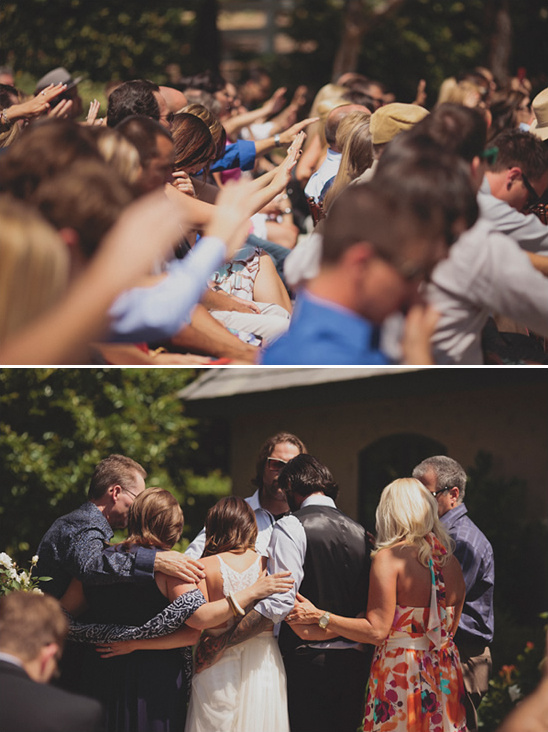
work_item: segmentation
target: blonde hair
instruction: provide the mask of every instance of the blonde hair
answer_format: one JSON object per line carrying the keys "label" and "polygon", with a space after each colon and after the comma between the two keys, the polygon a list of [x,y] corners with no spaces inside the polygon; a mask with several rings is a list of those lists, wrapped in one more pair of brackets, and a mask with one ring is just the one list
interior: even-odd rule
{"label": "blonde hair", "polygon": [[447,554],[440,558],[440,564],[445,564],[453,552],[454,545],[438,517],[438,508],[436,500],[421,482],[414,478],[402,478],[392,482],[383,490],[376,513],[376,527],[377,537],[376,548],[372,555],[383,549],[402,542],[416,546],[418,550],[418,561],[426,567],[432,555],[431,546],[426,538],[429,533],[433,533],[447,550]]}
{"label": "blonde hair", "polygon": [[363,173],[366,169],[370,168],[373,162],[373,148],[369,125],[371,114],[359,111],[353,111],[340,124],[336,135],[337,145],[342,151],[340,166],[334,182],[325,197],[323,208],[326,212],[333,201],[349,183]]}
{"label": "blonde hair", "polygon": [[66,246],[54,228],[31,206],[8,195],[0,195],[0,343],[27,324],[57,302],[66,289],[69,272],[69,256]]}
{"label": "blonde hair", "polygon": [[122,180],[126,183],[131,186],[135,185],[139,177],[141,170],[141,166],[139,153],[136,147],[126,137],[116,130],[105,126],[95,126],[90,128],[90,132],[95,136],[98,150],[101,156],[108,165],[115,169]]}
{"label": "blonde hair", "polygon": [[481,90],[479,86],[471,81],[465,80],[457,82],[453,76],[443,81],[438,94],[437,106],[443,103],[454,103],[469,107],[476,107],[481,101]]}
{"label": "blonde hair", "polygon": [[306,150],[314,136],[319,133],[322,147],[326,145],[324,130],[325,120],[330,111],[336,106],[340,106],[344,103],[349,103],[344,101],[344,94],[348,91],[344,87],[334,84],[327,84],[320,89],[316,95],[310,108],[309,117],[315,117],[319,116],[322,118],[308,126],[307,131],[307,136],[304,144],[304,148]]}

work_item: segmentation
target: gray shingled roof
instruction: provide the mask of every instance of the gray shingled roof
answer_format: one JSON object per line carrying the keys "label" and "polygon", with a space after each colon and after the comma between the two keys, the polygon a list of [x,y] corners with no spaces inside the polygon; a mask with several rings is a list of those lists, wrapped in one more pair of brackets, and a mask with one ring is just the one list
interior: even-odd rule
{"label": "gray shingled roof", "polygon": [[391,367],[373,368],[359,367],[327,368],[323,367],[317,368],[290,367],[286,368],[237,367],[226,368],[205,369],[203,374],[195,381],[179,393],[180,397],[188,401],[219,398],[261,392],[267,392],[303,386],[309,386],[332,382],[337,382],[383,376],[389,376],[404,372],[417,371],[421,368],[403,367]]}

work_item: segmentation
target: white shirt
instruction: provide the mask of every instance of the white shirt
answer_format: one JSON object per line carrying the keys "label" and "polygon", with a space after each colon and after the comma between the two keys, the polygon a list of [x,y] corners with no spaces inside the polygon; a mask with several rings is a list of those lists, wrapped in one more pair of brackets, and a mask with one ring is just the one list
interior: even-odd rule
{"label": "white shirt", "polygon": [[[272,574],[289,570],[295,582],[291,590],[282,594],[274,594],[260,601],[255,607],[258,612],[271,620],[275,624],[281,622],[293,608],[296,594],[301,585],[304,574],[304,564],[307,546],[306,533],[300,521],[293,515],[281,517],[274,525],[268,549],[268,573]],[[312,494],[303,501],[301,508],[311,505],[318,505],[336,508],[334,501],[330,498],[322,494]]]}
{"label": "white shirt", "polygon": [[[253,495],[245,499],[255,513],[258,529],[258,534],[255,548],[257,552],[263,556],[267,556],[267,550],[275,520],[273,515],[261,506],[259,499],[259,489]],[[203,528],[190,545],[186,548],[185,554],[195,559],[199,559],[202,555],[205,544],[205,528]]]}
{"label": "white shirt", "polygon": [[326,192],[326,186],[328,182],[333,180],[339,170],[342,154],[328,148],[326,157],[322,164],[315,173],[313,173],[305,187],[304,192],[307,197],[312,197],[317,203],[321,202]]}

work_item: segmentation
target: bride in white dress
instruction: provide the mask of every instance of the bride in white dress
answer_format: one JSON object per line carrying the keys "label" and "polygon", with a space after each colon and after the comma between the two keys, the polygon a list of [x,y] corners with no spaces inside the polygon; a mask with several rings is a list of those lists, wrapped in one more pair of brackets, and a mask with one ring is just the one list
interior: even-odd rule
{"label": "bride in white dress", "polygon": [[[193,679],[185,732],[285,732],[289,732],[285,671],[277,642],[270,630],[226,650],[215,664],[195,675]],[[206,521],[206,544],[202,560],[205,566],[206,579],[198,586],[208,601],[221,599],[250,586],[262,575],[266,573],[266,558],[257,554],[254,548],[257,532],[254,513],[247,503],[239,497],[231,496],[220,500],[209,512]],[[208,634],[221,635],[235,623],[233,619],[220,626],[206,630]]]}

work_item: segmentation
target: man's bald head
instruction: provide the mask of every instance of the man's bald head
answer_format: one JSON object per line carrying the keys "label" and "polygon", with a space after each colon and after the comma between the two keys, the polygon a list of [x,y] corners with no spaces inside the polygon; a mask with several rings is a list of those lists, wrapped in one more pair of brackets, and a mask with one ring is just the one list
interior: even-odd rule
{"label": "man's bald head", "polygon": [[336,136],[338,128],[342,120],[352,112],[356,111],[369,112],[364,106],[355,104],[344,104],[336,107],[328,114],[325,125],[325,136],[329,147],[338,152],[342,152],[336,147]]}

